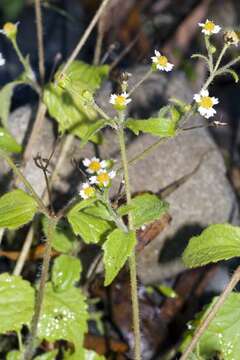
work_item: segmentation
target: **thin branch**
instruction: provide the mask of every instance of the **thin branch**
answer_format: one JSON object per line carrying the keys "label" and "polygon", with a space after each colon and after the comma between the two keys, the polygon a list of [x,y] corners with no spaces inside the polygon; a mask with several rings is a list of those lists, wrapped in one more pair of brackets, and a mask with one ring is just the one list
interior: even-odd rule
{"label": "thin branch", "polygon": [[13,275],[20,275],[24,266],[26,260],[31,247],[34,236],[34,227],[35,226],[31,225],[25,240],[19,256],[16,263],[15,267],[13,271]]}
{"label": "thin branch", "polygon": [[31,360],[35,350],[35,343],[37,336],[38,325],[40,318],[42,310],[44,296],[45,290],[45,286],[48,276],[50,260],[51,260],[51,246],[57,221],[55,217],[52,217],[49,221],[48,227],[47,238],[46,246],[43,259],[42,269],[39,287],[36,300],[34,314],[32,320],[30,335],[26,349],[23,358],[25,360]]}
{"label": "thin branch", "polygon": [[101,16],[107,5],[111,0],[104,0],[96,13],[94,17],[85,31],[85,33],[84,33],[76,47],[73,51],[65,65],[62,70],[61,75],[63,75],[78,55],[80,51],[85,44],[94,27]]}
{"label": "thin branch", "polygon": [[39,70],[41,82],[42,87],[43,86],[45,77],[45,57],[44,53],[43,34],[42,14],[41,9],[41,0],[35,0],[35,14],[36,18],[37,38],[38,46],[39,66]]}
{"label": "thin branch", "polygon": [[105,23],[104,18],[102,15],[100,19],[99,18],[98,28],[98,32],[96,44],[95,48],[93,64],[96,65],[97,65],[100,63],[102,48],[105,31]]}
{"label": "thin branch", "polygon": [[219,297],[213,306],[210,308],[208,313],[196,331],[193,337],[191,342],[181,357],[180,360],[187,360],[192,351],[194,350],[200,338],[206,330],[211,322],[217,314],[218,310],[222,307],[228,296],[240,280],[240,265],[235,271],[229,283],[225,289]]}

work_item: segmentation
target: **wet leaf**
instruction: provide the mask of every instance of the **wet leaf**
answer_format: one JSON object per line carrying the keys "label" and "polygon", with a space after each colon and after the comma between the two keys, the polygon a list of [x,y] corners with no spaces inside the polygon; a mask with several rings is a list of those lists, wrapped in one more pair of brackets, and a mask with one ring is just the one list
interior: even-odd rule
{"label": "wet leaf", "polygon": [[215,262],[222,260],[226,260],[231,258],[240,256],[240,227],[229,225],[231,224],[214,224],[216,225],[211,225],[202,232],[201,235],[197,236],[191,238],[183,254],[183,260],[187,267],[196,267],[208,264],[208,263]]}
{"label": "wet leaf", "polygon": [[[113,230],[115,226],[113,222],[105,220],[102,216],[110,216],[102,206],[99,208],[100,204],[90,206],[85,208],[81,210],[82,202],[80,203],[71,209],[67,216],[68,220],[72,226],[74,233],[81,236],[83,240],[87,243],[97,243],[105,239],[109,232]],[[101,217],[99,216],[102,211]]]}
{"label": "wet leaf", "polygon": [[29,282],[24,280],[19,276],[10,275],[6,273],[0,275],[0,333],[3,334],[10,331],[20,331],[23,325],[29,325],[31,321],[33,313],[34,301],[34,290],[31,286]]}
{"label": "wet leaf", "polygon": [[68,255],[61,255],[55,259],[54,264],[52,270],[52,280],[53,286],[55,291],[60,292],[65,291],[75,285],[80,279],[80,275],[82,270],[82,266],[81,265],[80,260],[75,257]]}
{"label": "wet leaf", "polygon": [[22,149],[21,145],[18,144],[14,138],[5,128],[1,127],[0,128],[0,149],[6,152],[11,153],[19,153],[23,150]]}
{"label": "wet leaf", "polygon": [[60,292],[55,292],[51,283],[47,283],[43,306],[43,310],[38,329],[38,336],[40,339],[44,339],[50,342],[53,342],[57,340],[63,339],[74,343],[76,349],[82,346],[84,334],[87,330],[87,322],[88,314],[85,296],[81,293],[80,289],[74,287],[70,288],[66,291]]}
{"label": "wet leaf", "polygon": [[103,245],[104,255],[103,260],[105,268],[105,280],[104,285],[107,286],[112,282],[119,272],[124,265],[128,258],[131,254],[136,244],[136,237],[134,231],[126,232],[119,229],[115,229],[110,235],[108,235],[107,239]]}
{"label": "wet leaf", "polygon": [[121,206],[118,210],[119,215],[123,216],[131,211],[132,217],[133,217],[134,227],[137,229],[146,224],[148,224],[160,218],[164,214],[166,213],[169,207],[167,203],[163,201],[157,196],[153,194],[148,193],[144,193],[133,198],[130,204]]}
{"label": "wet leaf", "polygon": [[[207,329],[202,336],[198,344],[198,349],[199,355],[206,359],[210,359],[219,352],[225,360],[238,360],[240,351],[240,293],[231,293]],[[216,297],[205,311],[200,313],[197,317],[196,320],[190,323],[190,330],[186,334],[187,342],[185,342],[185,348],[189,342],[190,342],[196,327],[204,317],[210,307],[217,299]]]}
{"label": "wet leaf", "polygon": [[34,198],[23,191],[19,189],[18,190],[14,190],[4,195],[0,198],[0,228],[5,228],[14,229],[18,228],[31,221],[37,210],[37,204]]}

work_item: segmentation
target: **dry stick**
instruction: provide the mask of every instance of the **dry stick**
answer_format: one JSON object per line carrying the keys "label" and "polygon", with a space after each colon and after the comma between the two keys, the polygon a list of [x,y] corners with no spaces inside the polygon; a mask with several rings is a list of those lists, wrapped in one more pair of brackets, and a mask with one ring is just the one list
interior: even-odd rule
{"label": "dry stick", "polygon": [[43,30],[42,19],[41,4],[41,0],[35,0],[35,14],[36,18],[37,36],[38,48],[39,66],[39,70],[41,82],[42,87],[43,86],[45,77],[45,63],[44,65],[45,59],[44,51],[43,36]]}
{"label": "dry stick", "polygon": [[94,27],[101,16],[104,10],[107,5],[111,0],[104,0],[96,13],[94,17],[87,28],[76,47],[69,58],[67,62],[63,68],[61,74],[63,75],[71,64],[75,59],[82,48],[85,44]]}
{"label": "dry stick", "polygon": [[37,298],[35,304],[34,316],[32,320],[30,336],[26,350],[23,357],[23,360],[31,360],[34,353],[35,345],[34,343],[36,339],[37,335],[38,325],[41,314],[44,296],[45,290],[45,286],[48,276],[49,267],[51,256],[51,246],[54,234],[54,232],[57,222],[57,218],[52,217],[49,221],[48,227],[46,247],[44,254],[43,262],[42,266],[42,270],[39,287],[37,294]]}
{"label": "dry stick", "polygon": [[229,295],[240,280],[240,265],[235,271],[229,283],[218,299],[213,306],[212,306],[207,315],[202,322],[196,331],[193,337],[191,342],[181,357],[180,360],[187,360],[189,356],[194,349],[201,337],[208,327],[210,323],[214,318],[216,315],[218,311],[223,305]]}
{"label": "dry stick", "polygon": [[104,18],[102,15],[100,19],[99,18],[98,28],[98,32],[96,44],[94,55],[93,65],[98,65],[100,61],[102,48],[104,36],[105,30],[105,23]]}
{"label": "dry stick", "polygon": [[26,260],[32,244],[34,233],[34,226],[32,225],[29,230],[27,236],[25,240],[19,256],[17,260],[17,262],[13,271],[13,275],[20,275],[21,272],[23,268],[24,264]]}

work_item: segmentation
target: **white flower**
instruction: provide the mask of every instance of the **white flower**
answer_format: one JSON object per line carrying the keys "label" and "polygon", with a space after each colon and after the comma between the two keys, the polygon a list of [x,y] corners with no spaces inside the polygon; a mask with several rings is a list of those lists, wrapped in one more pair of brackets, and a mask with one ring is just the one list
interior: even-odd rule
{"label": "white flower", "polygon": [[212,107],[215,105],[219,103],[218,99],[214,97],[210,97],[209,94],[208,90],[201,90],[199,94],[195,94],[193,98],[198,104],[198,110],[201,115],[208,119],[209,118],[213,116],[216,112],[216,110]]}
{"label": "white flower", "polygon": [[96,184],[101,186],[105,186],[105,187],[109,185],[111,179],[112,179],[116,176],[116,172],[114,171],[107,172],[106,170],[100,170],[96,176],[92,176],[90,179],[90,183],[92,184]]}
{"label": "white flower", "polygon": [[100,159],[94,157],[91,159],[85,158],[83,161],[84,166],[87,167],[87,172],[91,174],[97,173],[98,172],[102,169],[105,169],[107,165],[106,161],[104,160],[100,161]]}
{"label": "white flower", "polygon": [[15,23],[16,24],[9,22],[5,23],[2,29],[0,29],[0,33],[4,34],[6,36],[11,39],[15,38],[16,37],[18,28],[19,22]]}
{"label": "white flower", "polygon": [[83,184],[82,185],[79,195],[80,193],[80,195],[83,199],[87,199],[95,195],[95,191],[94,187],[93,187],[87,182]]}
{"label": "white flower", "polygon": [[122,92],[124,93],[118,95],[116,94],[111,94],[109,102],[111,103],[116,110],[120,110],[120,111],[125,109],[128,104],[132,101],[129,97],[129,94],[125,92]]}
{"label": "white flower", "polygon": [[207,19],[205,22],[206,23],[201,23],[197,24],[201,27],[202,27],[202,33],[206,34],[204,35],[208,35],[217,34],[221,29],[222,28],[218,25],[217,25],[213,22]]}
{"label": "white flower", "polygon": [[151,57],[153,63],[156,67],[158,70],[163,71],[169,72],[170,71],[173,69],[174,65],[169,62],[167,57],[162,55],[161,54],[159,51],[155,50],[155,56]]}
{"label": "white flower", "polygon": [[0,54],[0,66],[1,66],[5,65],[6,61],[3,57],[1,52]]}

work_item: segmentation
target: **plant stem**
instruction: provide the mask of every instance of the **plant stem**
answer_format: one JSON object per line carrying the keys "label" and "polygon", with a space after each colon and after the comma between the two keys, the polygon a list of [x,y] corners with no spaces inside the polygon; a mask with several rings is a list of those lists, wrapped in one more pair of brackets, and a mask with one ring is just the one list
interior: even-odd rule
{"label": "plant stem", "polygon": [[46,246],[43,259],[42,270],[39,287],[37,294],[35,305],[34,315],[33,315],[30,334],[27,346],[24,355],[23,360],[31,360],[33,356],[35,348],[35,343],[37,336],[38,326],[40,318],[43,305],[44,294],[45,292],[45,287],[48,276],[49,268],[51,257],[51,246],[55,228],[57,223],[57,218],[53,217],[49,219],[47,237]]}
{"label": "plant stem", "polygon": [[194,349],[201,337],[208,327],[209,325],[216,315],[218,311],[222,306],[226,300],[228,296],[232,291],[236,285],[240,280],[240,265],[235,271],[230,281],[225,289],[211,308],[206,316],[196,331],[193,337],[191,342],[181,357],[180,360],[187,360],[189,356]]}
{"label": "plant stem", "polygon": [[96,13],[94,17],[85,31],[85,32],[81,38],[75,49],[73,51],[65,65],[62,70],[61,75],[63,75],[75,59],[82,48],[85,44],[94,27],[101,16],[107,5],[110,1],[111,0],[104,0]]}
{"label": "plant stem", "polygon": [[225,44],[219,56],[213,71],[216,72],[224,55],[229,46],[228,44]]}
{"label": "plant stem", "polygon": [[131,90],[130,89],[129,95],[132,95],[135,90],[140,86],[150,77],[152,73],[152,69],[150,69],[143,77],[139,82],[135,84]]}
{"label": "plant stem", "polygon": [[48,215],[48,211],[41,199],[37,194],[30,183],[28,181],[15,164],[9,155],[4,152],[0,151],[0,156],[4,158],[10,167],[29,191],[32,195],[38,204],[39,206],[39,210]]}
{"label": "plant stem", "polygon": [[[132,307],[133,315],[133,325],[135,342],[134,355],[134,360],[141,360],[141,342],[140,323],[139,304],[138,299],[137,280],[136,259],[135,254],[135,250],[130,256],[129,261],[130,272],[131,290]],[[124,133],[123,124],[121,124],[118,130],[118,134],[121,153],[123,168],[124,172],[125,186],[126,192],[127,204],[130,204],[131,200],[131,193],[129,175],[126,149]],[[128,217],[129,230],[134,230],[134,226],[132,216],[130,211]]]}
{"label": "plant stem", "polygon": [[42,16],[41,7],[41,0],[35,0],[35,14],[36,18],[37,36],[38,47],[39,65],[39,70],[42,88],[44,84],[45,74],[45,67],[44,60],[45,58],[44,53],[43,34]]}
{"label": "plant stem", "polygon": [[23,345],[21,331],[17,331],[17,335],[18,341],[19,351],[22,352],[23,350]]}

